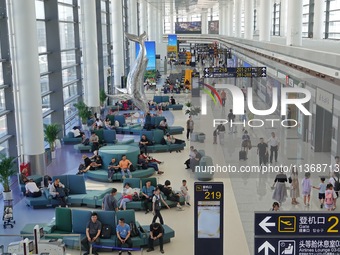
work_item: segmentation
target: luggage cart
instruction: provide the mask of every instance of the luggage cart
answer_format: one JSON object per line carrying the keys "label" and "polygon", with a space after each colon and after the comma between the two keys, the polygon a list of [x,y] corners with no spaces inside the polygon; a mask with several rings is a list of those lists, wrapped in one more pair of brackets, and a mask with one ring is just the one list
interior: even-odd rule
{"label": "luggage cart", "polygon": [[4,200],[4,204],[3,219],[3,226],[6,230],[7,226],[10,226],[12,228],[14,227],[15,221],[14,219],[13,221],[13,200]]}

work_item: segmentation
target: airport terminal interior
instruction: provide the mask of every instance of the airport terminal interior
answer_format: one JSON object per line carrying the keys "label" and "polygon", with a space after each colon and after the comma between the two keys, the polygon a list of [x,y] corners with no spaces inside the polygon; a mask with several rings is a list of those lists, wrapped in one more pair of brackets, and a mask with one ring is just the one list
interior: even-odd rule
{"label": "airport terminal interior", "polygon": [[[93,247],[92,254],[189,254],[263,255],[286,254],[340,254],[339,231],[340,206],[336,204],[339,190],[340,117],[340,0],[0,0],[0,214],[3,223],[0,227],[0,254],[89,254],[85,247],[80,248],[92,212],[98,212],[98,220],[112,228],[108,238],[101,238]],[[132,249],[120,250],[115,228],[122,217],[134,235]],[[142,188],[148,180],[161,191],[161,195],[169,206],[153,211],[159,202],[157,195],[150,194],[149,211],[144,206]],[[154,250],[150,249],[150,225],[156,212],[163,216],[162,229],[163,248],[159,246],[159,237],[154,242]],[[124,153],[134,167],[119,163],[125,176],[118,170],[108,170],[112,157],[118,162]],[[104,197],[109,199],[113,187],[118,191],[115,195],[119,209],[102,208]],[[34,225],[39,225],[38,234],[43,240],[32,242]],[[59,190],[54,181],[57,177],[67,188]],[[126,189],[126,182],[134,189]],[[223,186],[223,192],[214,189]],[[141,151],[146,159],[140,159]]]}

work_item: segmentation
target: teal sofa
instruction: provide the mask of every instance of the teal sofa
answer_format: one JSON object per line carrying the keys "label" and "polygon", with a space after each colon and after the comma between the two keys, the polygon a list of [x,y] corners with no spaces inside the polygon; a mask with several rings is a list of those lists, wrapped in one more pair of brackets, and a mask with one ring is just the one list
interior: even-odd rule
{"label": "teal sofa", "polygon": [[[30,179],[34,179],[33,180],[36,184],[39,188],[40,187],[43,179],[44,178],[40,175],[31,175],[26,178]],[[20,178],[20,173],[17,174],[19,186],[21,192],[25,195],[26,191],[25,185]]]}
{"label": "teal sofa", "polygon": [[[64,208],[55,208],[55,224],[44,228],[47,234],[51,234],[53,239],[53,234],[80,234],[81,239],[85,237],[86,223],[90,220],[92,211],[87,210]],[[99,238],[100,245],[109,246],[117,246],[116,227],[120,218],[124,218],[126,223],[135,222],[139,235],[135,237],[132,237],[133,247],[138,248],[147,246],[148,240],[148,226],[146,225],[142,227],[136,219],[134,210],[118,211],[119,212],[95,210],[98,215],[98,219],[101,223],[110,225],[112,229],[111,237],[108,239]],[[164,243],[170,242],[170,239],[174,237],[176,232],[167,225],[164,225]],[[79,237],[67,237],[63,240],[67,247],[68,246],[74,248],[79,244]],[[26,232],[29,231],[25,226]]]}
{"label": "teal sofa", "polygon": [[74,133],[70,131],[67,135],[63,137],[63,143],[66,144],[77,144],[82,142],[82,138],[80,137],[74,137]]}
{"label": "teal sofa", "polygon": [[105,116],[111,121],[111,124],[115,123],[115,121],[117,121],[119,122],[119,126],[115,128],[115,131],[120,134],[130,134],[132,128],[140,127],[142,125],[140,124],[127,124],[124,115],[109,115]]}
{"label": "teal sofa", "polygon": [[[109,182],[108,177],[108,171],[106,170],[96,170],[94,171],[89,171],[85,173],[85,176],[90,179],[93,180],[103,182]],[[131,171],[132,178],[145,178],[153,175],[155,172],[154,168],[149,168],[145,169],[137,169],[136,171],[132,172]],[[114,173],[112,179],[114,181],[120,181],[122,180],[122,176],[120,172],[116,172],[118,173]]]}
{"label": "teal sofa", "polygon": [[161,144],[162,140],[164,137],[164,133],[162,130],[156,129],[155,130],[147,131],[142,130],[140,136],[145,135],[149,141],[152,141],[153,145],[147,147],[148,152],[166,152],[179,151],[183,150],[186,145],[185,143],[181,144]]}
{"label": "teal sofa", "polygon": [[[158,104],[163,103],[169,103],[170,97],[168,96],[154,96],[153,101]],[[183,105],[181,104],[173,104],[175,105],[170,104],[168,105],[167,106],[168,109],[177,110],[181,110],[183,109]]]}

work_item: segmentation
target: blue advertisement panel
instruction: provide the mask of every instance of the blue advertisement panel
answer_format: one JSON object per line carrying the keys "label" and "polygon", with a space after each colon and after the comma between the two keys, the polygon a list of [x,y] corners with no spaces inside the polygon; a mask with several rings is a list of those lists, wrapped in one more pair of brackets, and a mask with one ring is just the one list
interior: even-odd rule
{"label": "blue advertisement panel", "polygon": [[201,23],[200,21],[198,22],[175,22],[175,33],[178,34],[201,34]]}
{"label": "blue advertisement panel", "polygon": [[169,34],[168,37],[168,46],[176,46],[177,49],[177,35],[175,34]]}
{"label": "blue advertisement panel", "polygon": [[[156,46],[155,41],[146,41],[145,43],[147,55],[148,60],[148,64],[146,70],[156,70]],[[140,48],[140,47],[139,43],[136,43],[136,56],[137,58]]]}
{"label": "blue advertisement panel", "polygon": [[173,34],[169,35],[168,36],[168,42],[167,51],[167,55],[169,59],[173,59],[177,58],[178,47],[177,46],[178,41],[177,40],[177,35]]}

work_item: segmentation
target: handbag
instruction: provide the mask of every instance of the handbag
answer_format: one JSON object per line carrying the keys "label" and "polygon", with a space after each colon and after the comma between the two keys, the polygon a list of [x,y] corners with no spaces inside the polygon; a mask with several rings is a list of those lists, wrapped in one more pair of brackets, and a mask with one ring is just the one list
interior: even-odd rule
{"label": "handbag", "polygon": [[289,177],[288,180],[288,181],[291,185],[292,181],[292,177]]}

